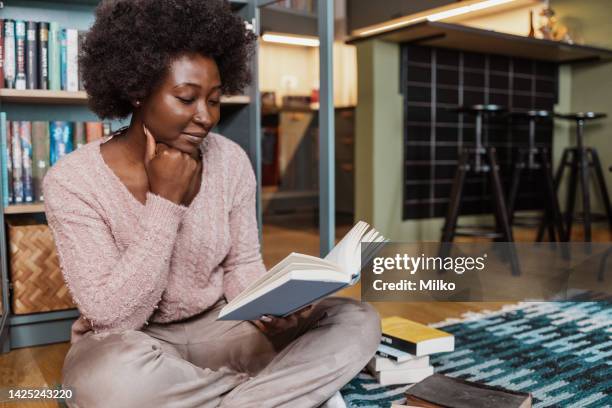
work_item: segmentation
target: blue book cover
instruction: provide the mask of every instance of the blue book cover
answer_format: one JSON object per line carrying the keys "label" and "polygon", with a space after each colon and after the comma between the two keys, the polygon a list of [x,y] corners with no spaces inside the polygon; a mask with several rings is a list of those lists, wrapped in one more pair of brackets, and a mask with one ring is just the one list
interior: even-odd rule
{"label": "blue book cover", "polygon": [[7,120],[5,112],[0,112],[0,162],[2,173],[1,175],[2,179],[2,197],[3,207],[7,207],[10,203],[9,199],[8,176],[8,162],[7,139]]}
{"label": "blue book cover", "polygon": [[32,130],[31,122],[27,121],[21,121],[20,124],[21,131],[20,133],[22,153],[23,181],[23,188],[24,202],[28,203],[33,202],[33,190],[32,167],[32,149],[31,128]]}
{"label": "blue book cover", "polygon": [[60,70],[61,86],[61,90],[67,90],[67,65],[68,61],[67,60],[68,55],[67,54],[67,33],[66,29],[60,29],[59,32],[60,54]]}
{"label": "blue book cover", "polygon": [[25,90],[27,86],[26,75],[26,26],[25,21],[17,20],[15,24],[16,55],[16,75],[15,88],[21,90]]}
{"label": "blue book cover", "polygon": [[55,164],[61,158],[69,153],[73,151],[73,134],[71,122],[61,121],[53,121],[50,125],[50,133],[51,137],[50,150],[50,162],[51,166]]}

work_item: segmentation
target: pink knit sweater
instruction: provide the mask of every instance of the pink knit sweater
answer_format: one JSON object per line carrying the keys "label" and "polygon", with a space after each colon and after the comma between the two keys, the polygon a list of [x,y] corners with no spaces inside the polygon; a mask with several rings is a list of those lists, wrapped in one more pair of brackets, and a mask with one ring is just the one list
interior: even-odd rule
{"label": "pink knit sweater", "polygon": [[72,343],[88,330],[101,331],[138,329],[149,322],[172,322],[190,317],[206,310],[224,296],[230,301],[255,279],[266,272],[260,253],[255,209],[256,182],[250,161],[241,147],[223,136],[210,133],[201,146],[203,153],[202,186],[188,208],[149,192],[144,205],[135,198],[103,159],[99,146],[112,136],[88,144],[62,158],[49,170],[43,182],[46,215],[54,236],[64,280],[82,316],[73,324]]}

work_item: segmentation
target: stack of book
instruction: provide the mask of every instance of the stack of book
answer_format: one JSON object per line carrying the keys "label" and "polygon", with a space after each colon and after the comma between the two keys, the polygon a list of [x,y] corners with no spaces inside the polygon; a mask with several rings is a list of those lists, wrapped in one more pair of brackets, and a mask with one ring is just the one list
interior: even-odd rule
{"label": "stack of book", "polygon": [[110,126],[108,122],[104,122],[28,121],[8,121],[3,111],[0,115],[0,157],[2,165],[2,171],[3,205],[39,202],[44,201],[42,190],[42,180],[48,168],[65,155],[88,142],[98,139],[110,133]]}
{"label": "stack of book", "polygon": [[82,45],[86,32],[68,28],[60,28],[56,22],[42,22],[6,19],[0,19],[0,26],[0,87],[22,90],[29,89],[42,89],[76,91],[83,89],[82,78],[79,71],[78,62],[79,49]]}
{"label": "stack of book", "polygon": [[404,318],[394,316],[382,319],[382,339],[376,354],[368,364],[368,369],[377,379],[381,385],[407,384],[417,383],[430,376],[435,372],[429,361],[429,355],[442,352],[449,352],[454,350],[454,336],[450,334]]}

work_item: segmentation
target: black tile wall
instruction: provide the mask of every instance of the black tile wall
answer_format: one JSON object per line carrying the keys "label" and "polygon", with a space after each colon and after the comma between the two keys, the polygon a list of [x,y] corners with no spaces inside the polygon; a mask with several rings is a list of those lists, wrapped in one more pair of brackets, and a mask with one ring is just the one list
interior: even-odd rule
{"label": "black tile wall", "polygon": [[[557,100],[558,67],[553,63],[494,55],[473,53],[404,44],[402,48],[401,89],[404,99],[404,196],[403,219],[419,219],[446,216],[452,180],[455,174],[458,156],[462,148],[473,145],[475,138],[474,117],[453,112],[456,106],[485,103],[493,103],[505,106],[512,111],[535,109],[552,110]],[[526,121],[505,116],[486,119],[483,128],[483,141],[496,148],[503,183],[507,191],[512,176],[513,164],[517,157],[516,149],[528,144],[528,125]],[[492,212],[492,202],[485,175],[470,175],[466,182],[461,214],[480,214]],[[525,177],[515,208],[520,210],[538,208],[535,198],[543,188],[541,177]],[[541,122],[536,125],[536,145],[552,148],[553,123]]]}

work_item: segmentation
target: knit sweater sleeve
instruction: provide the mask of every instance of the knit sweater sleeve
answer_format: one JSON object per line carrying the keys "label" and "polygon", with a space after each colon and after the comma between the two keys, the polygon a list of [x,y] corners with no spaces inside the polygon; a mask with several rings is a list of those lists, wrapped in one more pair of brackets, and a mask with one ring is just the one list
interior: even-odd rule
{"label": "knit sweater sleeve", "polygon": [[231,248],[222,265],[224,269],[224,293],[228,302],[234,298],[256,279],[266,273],[260,251],[259,237],[256,214],[256,179],[250,161],[244,152],[240,151],[239,169],[238,176],[239,181],[236,187],[229,218],[230,226]]}
{"label": "knit sweater sleeve", "polygon": [[187,208],[148,192],[145,207],[137,221],[132,241],[126,249],[120,251],[108,225],[84,192],[86,185],[79,189],[72,185],[63,185],[61,177],[52,177],[48,174],[43,183],[46,216],[54,237],[63,276],[69,290],[83,317],[88,320],[94,330],[101,331],[113,329],[127,330],[141,328],[153,312],[166,286],[170,260],[181,219]]}

